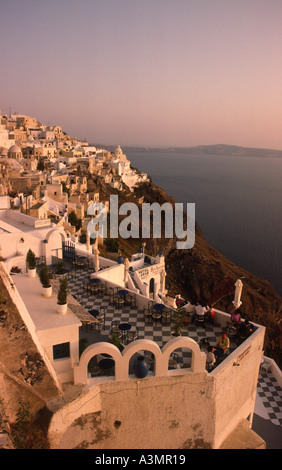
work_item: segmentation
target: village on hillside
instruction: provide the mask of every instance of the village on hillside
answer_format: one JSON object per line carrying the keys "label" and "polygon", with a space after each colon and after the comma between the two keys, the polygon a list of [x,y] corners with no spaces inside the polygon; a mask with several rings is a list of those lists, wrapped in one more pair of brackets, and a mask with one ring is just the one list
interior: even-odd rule
{"label": "village on hillside", "polygon": [[[126,190],[134,191],[134,185],[147,180],[147,175],[132,168],[126,156],[118,144],[114,152],[91,146],[86,142],[71,137],[59,126],[47,126],[38,122],[35,118],[20,114],[11,114],[11,116],[0,114],[0,195],[9,195],[12,208],[16,209],[25,214],[41,219],[50,219],[58,225],[63,226],[67,233],[79,235],[87,223],[87,209],[94,202],[99,202],[99,192],[90,192],[87,182],[87,174],[100,176],[106,184],[121,191]],[[108,201],[100,201],[106,204]]]}

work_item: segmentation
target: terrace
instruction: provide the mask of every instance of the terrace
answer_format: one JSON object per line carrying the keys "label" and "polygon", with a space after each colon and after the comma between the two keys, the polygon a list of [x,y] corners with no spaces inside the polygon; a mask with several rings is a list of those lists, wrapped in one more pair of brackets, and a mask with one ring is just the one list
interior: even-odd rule
{"label": "terrace", "polygon": [[[136,331],[139,339],[148,339],[154,341],[161,349],[172,337],[172,326],[171,319],[153,318],[147,315],[147,309],[152,303],[149,299],[141,295],[133,294],[134,300],[126,302],[122,305],[117,305],[114,299],[114,294],[119,290],[118,286],[109,285],[105,282],[101,282],[100,288],[89,289],[88,279],[93,271],[91,264],[86,271],[84,266],[67,277],[70,293],[86,311],[97,310],[105,313],[103,322],[94,326],[86,321],[80,328],[79,335],[80,340],[86,341],[87,345],[103,341],[111,342],[114,324],[127,323],[131,324],[131,331]],[[277,426],[277,432],[281,432],[282,420],[282,402],[281,373],[275,364],[267,359],[262,360],[258,378],[255,408],[255,413],[269,422]],[[226,326],[230,342],[229,355],[236,351],[240,343],[234,337],[230,328],[230,315],[215,309],[215,324],[198,325],[189,320],[181,331],[182,335],[193,339],[204,350],[203,340],[207,339],[211,345],[215,345],[218,337]],[[173,351],[177,354],[176,361],[171,357],[169,369],[191,368],[191,351],[183,349]],[[96,357],[89,364],[89,376],[94,377],[98,375],[114,375],[113,369],[101,372],[97,366]],[[121,339],[125,345],[132,341],[125,336]],[[153,371],[153,366],[151,362],[149,370]],[[217,372],[215,367],[213,374]],[[132,372],[132,363],[130,367]]]}
{"label": "terrace", "polygon": [[[151,302],[150,298],[131,290],[132,298],[124,297],[124,302],[119,305],[116,301],[117,290],[123,289],[121,285],[117,285],[107,280],[107,274],[109,270],[109,264],[100,259],[101,268],[99,272],[100,282],[90,283],[90,279],[97,275],[94,271],[94,259],[90,256],[88,260],[79,259],[75,265],[64,261],[67,269],[64,274],[60,275],[55,274],[52,281],[55,292],[58,287],[60,276],[67,276],[70,297],[68,302],[69,312],[75,315],[58,316],[52,306],[51,302],[55,303],[55,299],[41,300],[41,310],[46,303],[50,312],[50,306],[54,311],[54,316],[46,313],[45,322],[48,314],[50,324],[40,326],[45,333],[55,320],[62,323],[62,335],[66,328],[64,324],[72,318],[74,328],[78,328],[79,339],[81,343],[86,342],[85,347],[99,343],[110,344],[114,326],[113,322],[122,323],[129,323],[131,327],[130,332],[137,331],[139,340],[150,340],[154,342],[162,349],[172,338],[172,331],[173,327],[171,319],[153,318],[147,316],[147,309]],[[278,432],[282,428],[281,371],[275,371],[275,367],[267,367],[267,359],[260,369],[258,378],[255,411],[260,416],[277,426]],[[222,330],[230,320],[230,314],[215,310],[216,319],[215,324],[197,325],[189,320],[182,329],[182,337],[188,337],[192,339],[202,348],[202,339],[207,338],[211,345],[215,345],[216,341]],[[98,355],[89,360],[87,387],[90,387],[102,381],[114,380],[115,366],[102,371],[98,364]],[[213,376],[222,373],[223,368],[232,366],[235,357],[239,357],[253,340],[256,332],[248,340],[240,345],[230,336],[229,356],[209,373]],[[191,368],[192,353],[188,348],[180,348],[173,351],[178,355],[170,357],[169,366],[169,373],[180,373],[182,368]],[[36,302],[32,295],[39,295],[26,289],[27,282],[35,285],[35,281],[30,281],[26,276],[16,275],[12,279],[21,281],[15,283],[30,313]],[[93,309],[104,314],[102,321],[88,313]],[[134,340],[125,333],[121,340],[125,346]],[[149,376],[154,377],[154,363],[151,362]],[[129,374],[133,373],[131,360],[129,364]],[[81,326],[77,327],[77,320],[81,320]],[[67,341],[67,332],[65,338],[57,343]],[[140,348],[139,354],[146,352]],[[254,325],[259,329],[259,325]]]}

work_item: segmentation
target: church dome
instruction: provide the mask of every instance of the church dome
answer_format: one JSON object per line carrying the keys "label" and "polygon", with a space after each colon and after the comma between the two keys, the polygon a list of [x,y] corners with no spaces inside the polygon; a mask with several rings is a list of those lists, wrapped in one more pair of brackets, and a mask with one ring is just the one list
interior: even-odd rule
{"label": "church dome", "polygon": [[13,145],[9,148],[8,153],[20,153],[22,152],[21,149],[18,145],[15,144]]}

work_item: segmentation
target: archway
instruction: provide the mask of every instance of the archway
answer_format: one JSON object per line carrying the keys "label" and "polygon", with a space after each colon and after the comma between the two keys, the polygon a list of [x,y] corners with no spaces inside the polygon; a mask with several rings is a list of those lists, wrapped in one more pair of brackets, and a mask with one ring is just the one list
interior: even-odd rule
{"label": "archway", "polygon": [[45,240],[43,240],[43,251],[44,251],[43,255],[45,256],[46,260],[46,264],[49,265],[52,263],[52,256],[56,256],[58,258],[62,258],[62,246],[63,242],[66,242],[67,238],[67,237],[63,229],[54,228],[49,231],[46,236]]}
{"label": "archway", "polygon": [[153,278],[151,278],[149,284],[149,294],[153,294],[154,296],[155,281],[155,279]]}

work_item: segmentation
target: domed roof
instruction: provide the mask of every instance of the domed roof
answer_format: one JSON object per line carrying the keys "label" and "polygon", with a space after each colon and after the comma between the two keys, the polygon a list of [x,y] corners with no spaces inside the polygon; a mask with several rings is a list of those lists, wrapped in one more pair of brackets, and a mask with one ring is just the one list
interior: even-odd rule
{"label": "domed roof", "polygon": [[8,151],[8,149],[4,147],[0,147],[0,155],[7,155]]}
{"label": "domed roof", "polygon": [[15,144],[11,146],[8,151],[10,153],[20,153],[22,152],[20,147],[17,145]]}

